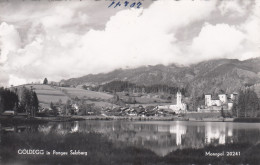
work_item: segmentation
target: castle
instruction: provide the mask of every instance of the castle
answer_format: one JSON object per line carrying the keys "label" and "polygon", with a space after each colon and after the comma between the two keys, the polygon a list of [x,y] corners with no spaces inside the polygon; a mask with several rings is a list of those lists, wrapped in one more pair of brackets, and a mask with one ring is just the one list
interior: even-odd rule
{"label": "castle", "polygon": [[209,110],[221,110],[221,108],[224,108],[226,110],[231,110],[233,106],[233,102],[237,97],[237,93],[233,93],[229,95],[231,96],[229,98],[227,94],[218,94],[218,98],[214,98],[211,94],[206,94],[205,97],[205,108]]}

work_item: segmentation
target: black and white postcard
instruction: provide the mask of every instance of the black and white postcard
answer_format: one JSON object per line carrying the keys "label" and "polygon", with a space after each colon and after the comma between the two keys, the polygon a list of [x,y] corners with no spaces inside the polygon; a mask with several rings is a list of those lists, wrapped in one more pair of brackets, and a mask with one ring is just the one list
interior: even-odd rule
{"label": "black and white postcard", "polygon": [[83,165],[87,164],[92,165],[260,165],[260,0],[0,0],[0,165]]}

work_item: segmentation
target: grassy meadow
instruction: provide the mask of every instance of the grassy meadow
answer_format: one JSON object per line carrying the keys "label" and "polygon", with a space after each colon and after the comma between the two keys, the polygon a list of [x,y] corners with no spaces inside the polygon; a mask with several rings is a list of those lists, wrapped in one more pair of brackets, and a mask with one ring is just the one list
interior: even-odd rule
{"label": "grassy meadow", "polygon": [[87,103],[94,103],[99,105],[100,106],[111,106],[111,104],[107,102],[105,102],[113,97],[113,95],[101,92],[90,91],[78,88],[61,87],[57,87],[48,85],[38,84],[37,85],[33,84],[31,85],[25,85],[25,87],[30,89],[32,87],[36,93],[38,97],[40,104],[44,106],[49,106],[50,102],[57,103],[60,99],[64,105],[68,100],[78,97],[80,99],[84,99],[88,100]]}
{"label": "grassy meadow", "polygon": [[60,100],[63,102],[61,103],[66,103],[66,101],[70,99],[69,97],[65,95],[62,91],[56,89],[48,85],[44,85],[40,84],[41,85],[27,85],[24,87],[30,88],[32,87],[36,93],[38,98],[39,102],[45,104],[50,104],[51,102],[55,103],[59,101]]}
{"label": "grassy meadow", "polygon": [[73,98],[77,97],[81,99],[81,98],[94,99],[98,99],[107,100],[113,97],[113,95],[101,92],[91,91],[79,88],[60,87],[55,87],[58,89],[62,91],[64,92],[62,93],[66,93],[69,97]]}
{"label": "grassy meadow", "polygon": [[[77,98],[76,97],[80,99],[84,99],[88,104],[93,103],[98,106],[101,107],[111,107],[112,105],[109,100],[114,97],[113,96],[113,95],[108,93],[86,90],[81,88],[63,87],[52,86],[48,85],[38,84],[27,84],[29,85],[25,85],[25,87],[34,89],[38,97],[40,104],[44,107],[48,107],[51,102],[54,103],[59,102],[57,101],[61,100],[63,105],[64,104],[69,100]],[[131,96],[131,97],[135,99],[137,103],[145,106],[163,104],[163,105],[167,104],[171,104],[175,103],[175,100],[173,101],[159,98],[159,96],[151,95],[145,95],[141,96]],[[122,99],[127,102],[129,98],[129,96],[127,96],[122,92],[117,92],[118,96]]]}

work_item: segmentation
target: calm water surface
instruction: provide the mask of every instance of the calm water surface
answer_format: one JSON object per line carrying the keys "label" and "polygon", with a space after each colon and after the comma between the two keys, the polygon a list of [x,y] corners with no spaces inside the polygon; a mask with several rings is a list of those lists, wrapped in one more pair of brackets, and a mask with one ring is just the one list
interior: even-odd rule
{"label": "calm water surface", "polygon": [[260,140],[260,123],[244,123],[222,122],[198,122],[176,121],[122,121],[102,121],[88,120],[86,121],[82,121],[58,123],[51,123],[43,125],[11,126],[1,126],[1,136],[7,133],[11,134],[13,133],[17,134],[27,132],[50,134],[52,133],[64,135],[71,134],[76,132],[81,133],[88,133],[95,132],[103,135],[116,146],[124,146],[148,149],[160,157],[163,157],[170,153],[180,149],[192,149],[190,148],[199,149],[211,145],[215,146],[242,143],[246,143],[257,144]]}

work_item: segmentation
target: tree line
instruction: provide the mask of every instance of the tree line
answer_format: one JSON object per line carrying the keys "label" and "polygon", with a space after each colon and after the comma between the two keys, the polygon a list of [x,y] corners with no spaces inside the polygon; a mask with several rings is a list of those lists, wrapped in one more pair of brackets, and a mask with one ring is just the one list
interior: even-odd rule
{"label": "tree line", "polygon": [[19,101],[18,96],[17,94],[13,92],[8,89],[0,88],[0,110],[1,114],[4,110],[11,110],[16,107],[18,106]]}
{"label": "tree line", "polygon": [[[117,92],[122,92],[141,93],[161,93],[176,94],[180,89],[180,92],[184,95],[188,94],[187,93],[187,90],[184,88],[182,88],[170,86],[163,84],[158,84],[146,86],[147,85],[137,85],[137,84],[126,81],[116,80],[118,81],[113,81],[93,88],[91,89],[95,91],[99,91],[112,92],[110,93]],[[83,86],[83,88],[87,89],[87,86]]]}
{"label": "tree line", "polygon": [[232,110],[233,116],[238,117],[260,117],[260,100],[254,90],[249,88],[245,88],[245,89],[240,90],[239,94],[238,99],[235,100],[233,106]]}
{"label": "tree line", "polygon": [[25,113],[29,116],[35,116],[39,109],[39,103],[37,95],[32,89],[28,89],[24,87],[18,90],[16,87],[14,90],[0,88],[0,111],[1,113],[5,111],[6,110],[12,110],[19,113]]}

